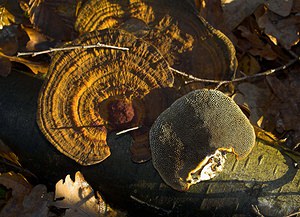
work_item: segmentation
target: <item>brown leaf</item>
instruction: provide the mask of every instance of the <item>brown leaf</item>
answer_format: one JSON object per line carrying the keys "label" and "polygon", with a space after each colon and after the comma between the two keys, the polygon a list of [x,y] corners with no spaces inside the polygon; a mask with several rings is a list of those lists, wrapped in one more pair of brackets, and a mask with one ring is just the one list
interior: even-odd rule
{"label": "brown leaf", "polygon": [[0,55],[0,76],[5,77],[6,77],[10,74],[12,65],[10,60],[8,58],[2,57]]}
{"label": "brown leaf", "polygon": [[284,17],[290,15],[292,7],[293,7],[293,2],[295,2],[298,0],[275,0],[269,1],[265,0],[265,5],[266,5],[268,9],[277,14]]}
{"label": "brown leaf", "polygon": [[252,75],[257,73],[261,71],[261,68],[259,62],[251,55],[244,55],[240,61],[239,62],[239,70],[248,75]]}
{"label": "brown leaf", "polygon": [[13,55],[17,52],[18,48],[18,44],[17,35],[18,31],[17,26],[7,26],[0,30],[0,52],[1,52],[7,55]]}
{"label": "brown leaf", "polygon": [[271,0],[273,1],[265,0],[253,0],[249,1],[245,0],[221,0],[222,2],[222,6],[224,13],[224,21],[223,21],[229,29],[231,31],[239,25],[245,18],[249,16],[255,11],[258,6],[265,4],[269,9],[278,14],[282,16],[286,16],[290,14],[293,3],[293,0]]}
{"label": "brown leaf", "polygon": [[50,45],[50,43],[46,37],[42,34],[34,29],[22,26],[22,28],[27,34],[30,40],[27,42],[26,47],[28,51],[45,50],[49,49]]}
{"label": "brown leaf", "polygon": [[45,34],[57,40],[70,40],[74,38],[75,34],[74,28],[73,28],[75,20],[76,1],[70,0],[65,1],[59,0],[33,0],[28,2],[27,0],[20,0],[23,7],[29,15],[31,23],[39,30]]}
{"label": "brown leaf", "polygon": [[25,196],[26,195],[30,192],[32,187],[31,186],[27,181],[21,174],[17,174],[13,172],[8,172],[10,173],[5,173],[0,175],[0,184],[4,185],[5,187],[13,189],[12,190],[12,195],[11,197],[3,208],[1,209],[0,216],[10,217],[21,216],[20,214],[20,210],[22,207],[22,202]]}
{"label": "brown leaf", "polygon": [[223,21],[230,31],[231,31],[239,25],[244,19],[252,14],[258,6],[264,2],[264,0],[253,0],[249,1],[243,0],[221,0],[222,2],[222,7],[224,12],[223,17],[224,15],[224,21]]}
{"label": "brown leaf", "polygon": [[54,193],[47,193],[47,188],[45,185],[39,184],[34,187],[29,194],[25,196],[22,204],[23,208],[20,216],[25,217],[39,216],[40,217],[48,217],[49,210],[50,202],[52,202],[54,197]]}
{"label": "brown leaf", "polygon": [[21,8],[20,8],[17,0],[7,0],[5,1],[1,1],[0,10],[0,28],[1,30],[4,26],[8,26],[14,24],[18,24],[26,22],[25,18],[23,15]]}
{"label": "brown leaf", "polygon": [[260,83],[259,85],[245,82],[246,83],[242,83],[237,86],[237,92],[234,97],[235,102],[240,105],[246,104],[250,110],[250,116],[249,118],[251,123],[255,125],[261,126],[260,121],[260,119],[264,117],[268,109],[269,105],[270,96],[272,95],[268,88],[264,83]]}
{"label": "brown leaf", "polygon": [[21,63],[25,65],[29,68],[31,69],[31,70],[34,74],[43,73],[47,73],[49,64],[47,62],[39,61],[32,61],[24,58],[13,56],[11,56],[5,55],[0,52],[0,58],[5,58],[10,60],[11,61]]}
{"label": "brown leaf", "polygon": [[5,145],[3,141],[0,138],[0,157],[1,157],[19,166],[21,166],[20,162],[19,164],[19,160],[18,158],[7,145]]}
{"label": "brown leaf", "polygon": [[[255,12],[256,19],[259,26],[268,36],[274,43],[274,38],[276,38],[279,43],[284,47],[287,49],[291,49],[291,46],[296,45],[299,41],[299,33],[300,17],[292,15],[286,18],[284,18],[272,12],[265,7],[259,7]],[[277,45],[276,41],[275,40],[275,45]]]}
{"label": "brown leaf", "polygon": [[[274,51],[273,50],[269,44],[267,44],[261,40],[255,29],[252,29],[248,27],[241,25],[237,28],[241,33],[241,36],[248,40],[246,41],[239,40],[239,44],[237,44],[241,47],[243,47],[245,43],[247,44],[248,48],[247,47],[248,52],[255,56],[260,56],[268,60],[273,60],[277,58],[278,56],[276,52]],[[250,45],[248,44],[249,42],[250,44]]]}

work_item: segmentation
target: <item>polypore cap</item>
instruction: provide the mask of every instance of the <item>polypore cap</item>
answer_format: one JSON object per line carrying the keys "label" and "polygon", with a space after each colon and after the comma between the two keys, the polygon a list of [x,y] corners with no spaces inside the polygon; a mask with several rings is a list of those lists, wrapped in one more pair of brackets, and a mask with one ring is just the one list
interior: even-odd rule
{"label": "polypore cap", "polygon": [[152,155],[153,164],[160,174],[163,180],[174,189],[182,191],[188,190],[190,186],[195,183],[213,178],[223,169],[225,161],[224,153],[229,152],[234,153],[238,159],[246,157],[251,151],[255,143],[255,135],[253,127],[236,103],[230,98],[221,92],[216,90],[209,90],[203,89],[191,92],[177,100],[157,118],[150,130],[150,144]]}

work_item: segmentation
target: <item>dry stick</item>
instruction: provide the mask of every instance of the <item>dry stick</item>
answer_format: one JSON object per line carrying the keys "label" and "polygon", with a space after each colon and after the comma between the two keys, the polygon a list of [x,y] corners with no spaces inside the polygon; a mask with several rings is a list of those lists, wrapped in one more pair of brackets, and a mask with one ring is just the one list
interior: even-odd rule
{"label": "dry stick", "polygon": [[300,211],[293,213],[286,216],[284,217],[288,217],[297,216],[299,213],[300,215]]}
{"label": "dry stick", "polygon": [[130,198],[138,202],[139,203],[155,209],[159,211],[162,211],[168,214],[169,214],[173,211],[171,210],[167,210],[162,208],[148,203],[139,199],[132,195],[130,195]]}
{"label": "dry stick", "polygon": [[131,128],[130,128],[117,132],[116,135],[118,135],[125,134],[125,133],[133,131],[138,129],[142,127],[140,126],[136,126]]}
{"label": "dry stick", "polygon": [[107,45],[99,43],[92,45],[80,45],[67,47],[59,48],[49,48],[48,50],[29,52],[18,52],[17,54],[18,58],[19,56],[23,56],[28,55],[35,56],[48,53],[59,51],[71,50],[76,49],[82,49],[99,48],[105,48],[121,50],[128,51],[129,49],[130,48],[123,47],[119,47],[111,45]]}
{"label": "dry stick", "polygon": [[283,70],[294,64],[296,62],[300,60],[300,57],[293,55],[294,56],[297,58],[293,59],[285,65],[272,69],[253,75],[247,76],[248,75],[238,78],[236,78],[232,80],[218,80],[206,79],[198,78],[189,74],[182,72],[171,67],[169,67],[170,70],[191,80],[192,81],[187,81],[184,83],[188,84],[188,83],[196,81],[197,82],[209,83],[213,83],[218,84],[216,88],[217,89],[222,85],[234,82],[238,82],[253,78],[259,78],[257,77],[267,76],[273,74],[273,73],[278,71]]}

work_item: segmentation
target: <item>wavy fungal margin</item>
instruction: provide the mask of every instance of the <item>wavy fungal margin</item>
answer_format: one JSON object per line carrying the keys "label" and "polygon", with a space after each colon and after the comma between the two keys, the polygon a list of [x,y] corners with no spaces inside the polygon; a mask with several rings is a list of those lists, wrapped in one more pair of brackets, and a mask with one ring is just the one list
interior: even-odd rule
{"label": "wavy fungal margin", "polygon": [[120,30],[107,29],[102,31],[96,31],[85,34],[68,45],[93,45],[99,43],[121,47],[128,47],[128,51],[103,48],[77,49],[57,52],[53,57],[50,65],[48,75],[39,95],[37,122],[44,135],[59,151],[82,165],[91,165],[101,162],[110,155],[110,150],[106,142],[107,132],[137,125],[144,119],[144,108],[141,99],[153,89],[163,87],[172,87],[174,79],[166,61],[156,48],[127,32]]}

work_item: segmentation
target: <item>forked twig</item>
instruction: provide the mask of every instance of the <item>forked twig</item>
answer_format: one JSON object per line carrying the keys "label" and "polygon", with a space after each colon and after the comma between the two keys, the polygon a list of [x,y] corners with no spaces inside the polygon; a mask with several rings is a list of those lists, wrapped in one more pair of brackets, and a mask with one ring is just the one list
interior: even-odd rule
{"label": "forked twig", "polygon": [[29,56],[27,55],[35,56],[43,54],[51,53],[52,52],[69,50],[80,49],[100,48],[106,48],[120,50],[128,51],[130,49],[126,47],[121,47],[110,45],[103,44],[98,42],[97,44],[89,45],[81,45],[73,46],[58,48],[50,48],[46,50],[41,51],[25,52],[18,52],[17,54],[18,58],[20,56]]}
{"label": "forked twig", "polygon": [[171,67],[168,68],[175,73],[187,78],[191,81],[184,82],[187,84],[193,82],[213,83],[218,84],[216,88],[217,89],[221,86],[225,84],[236,82],[240,82],[246,80],[270,75],[278,71],[283,70],[287,68],[295,63],[300,60],[300,57],[296,55],[293,55],[295,58],[290,61],[286,64],[282,66],[272,69],[259,73],[252,75],[244,75],[243,77],[232,79],[234,80],[221,80],[205,79],[199,78],[178,70]]}

